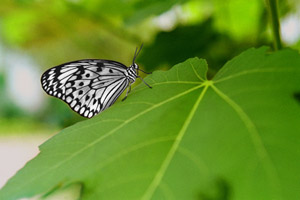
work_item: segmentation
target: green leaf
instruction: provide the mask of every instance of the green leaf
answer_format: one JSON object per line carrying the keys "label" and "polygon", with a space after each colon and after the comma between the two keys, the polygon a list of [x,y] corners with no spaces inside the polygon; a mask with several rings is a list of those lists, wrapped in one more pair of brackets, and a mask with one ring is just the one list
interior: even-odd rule
{"label": "green leaf", "polygon": [[257,49],[250,49],[227,63],[212,80],[206,80],[207,63],[201,59],[193,58],[175,66],[167,72],[157,71],[144,80],[153,86],[151,90],[142,84],[135,88],[126,101],[118,103],[96,117],[65,129],[45,143],[40,147],[41,153],[16,174],[0,191],[0,199],[6,200],[32,196],[48,192],[59,186],[80,183],[82,187],[82,199],[244,199],[299,199],[300,177],[300,145],[300,104],[299,100],[300,82],[300,55],[295,51],[287,49],[274,53],[267,53],[267,47]]}

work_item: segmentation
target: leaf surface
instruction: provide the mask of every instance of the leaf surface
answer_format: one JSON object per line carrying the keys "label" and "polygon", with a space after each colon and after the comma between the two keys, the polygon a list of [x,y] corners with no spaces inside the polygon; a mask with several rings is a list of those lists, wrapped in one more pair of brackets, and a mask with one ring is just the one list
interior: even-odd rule
{"label": "leaf surface", "polygon": [[248,50],[227,63],[212,80],[206,80],[207,64],[203,59],[193,58],[175,66],[167,72],[157,71],[144,80],[154,87],[150,89],[142,84],[136,87],[124,102],[119,102],[96,117],[74,125],[63,130],[40,147],[41,152],[13,177],[0,191],[0,199],[14,199],[31,196],[47,192],[59,185],[78,183],[83,184],[82,199],[250,199],[299,199],[300,177],[300,145],[300,104],[299,100],[300,84],[300,57],[298,53],[288,49],[269,54],[266,47]]}

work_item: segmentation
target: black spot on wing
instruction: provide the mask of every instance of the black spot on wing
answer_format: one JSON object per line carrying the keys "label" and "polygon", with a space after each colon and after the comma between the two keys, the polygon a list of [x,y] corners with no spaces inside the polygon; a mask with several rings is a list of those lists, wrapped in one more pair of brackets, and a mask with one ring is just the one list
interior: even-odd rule
{"label": "black spot on wing", "polygon": [[117,66],[118,67],[125,69],[127,69],[127,67],[123,64],[119,62],[110,60],[99,59],[94,61],[97,63],[97,66],[102,67],[106,66],[103,64],[105,63]]}

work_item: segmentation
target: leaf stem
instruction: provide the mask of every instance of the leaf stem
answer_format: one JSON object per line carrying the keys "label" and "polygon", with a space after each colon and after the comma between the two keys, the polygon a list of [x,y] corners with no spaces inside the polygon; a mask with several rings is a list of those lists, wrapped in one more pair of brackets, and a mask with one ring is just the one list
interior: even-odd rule
{"label": "leaf stem", "polygon": [[276,50],[280,50],[282,47],[280,33],[280,26],[278,14],[277,4],[277,0],[267,0],[267,4],[268,10],[269,13],[272,26],[272,30],[274,43],[274,49]]}

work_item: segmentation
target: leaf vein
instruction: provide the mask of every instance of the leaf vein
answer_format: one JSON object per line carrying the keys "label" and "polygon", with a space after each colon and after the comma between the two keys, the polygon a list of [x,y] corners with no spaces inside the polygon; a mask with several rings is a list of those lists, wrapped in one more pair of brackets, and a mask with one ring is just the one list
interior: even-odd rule
{"label": "leaf vein", "polygon": [[[200,82],[184,81],[164,81],[166,82],[156,83],[151,85],[152,87],[160,85],[171,84],[185,84],[198,85],[203,83],[204,82]],[[131,94],[147,89],[149,89],[149,88],[145,86],[141,88],[139,88],[134,90]]]}
{"label": "leaf vein", "polygon": [[275,191],[278,191],[278,186],[280,185],[279,180],[279,178],[275,167],[264,145],[261,137],[255,125],[251,119],[241,107],[229,97],[212,84],[211,86],[214,91],[236,112],[244,124],[247,129],[249,133],[255,148],[256,152],[258,156],[262,162],[265,169],[269,176],[272,180],[271,181],[273,187],[276,188]]}
{"label": "leaf vein", "polygon": [[198,78],[199,80],[204,81],[204,79],[199,75],[194,67],[194,65],[189,61],[190,64],[195,74]]}
{"label": "leaf vein", "polygon": [[166,137],[162,137],[151,140],[137,144],[126,149],[123,149],[122,152],[118,152],[117,154],[110,156],[110,158],[101,164],[100,169],[104,167],[110,163],[111,163],[116,160],[122,156],[123,156],[130,153],[138,150],[145,147],[159,143],[164,142],[170,141],[175,139],[175,137],[173,136],[170,136]]}

